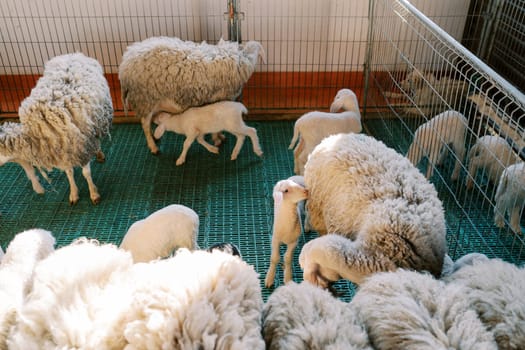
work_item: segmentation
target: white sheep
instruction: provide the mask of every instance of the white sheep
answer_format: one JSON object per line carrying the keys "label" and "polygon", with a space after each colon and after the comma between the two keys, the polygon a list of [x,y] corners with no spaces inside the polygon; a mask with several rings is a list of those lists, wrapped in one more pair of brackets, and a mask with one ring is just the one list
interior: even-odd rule
{"label": "white sheep", "polygon": [[38,264],[35,270],[32,289],[20,311],[20,316],[8,339],[9,349],[122,349],[265,349],[261,333],[261,315],[263,304],[260,283],[255,269],[239,258],[226,253],[216,251],[212,253],[180,249],[174,257],[145,263],[134,264],[129,252],[119,249],[115,246],[82,239],[59,249]]}
{"label": "white sheep", "polygon": [[324,349],[335,350],[339,349],[366,350],[372,349],[368,339],[368,335],[363,323],[347,303],[333,297],[330,293],[303,280],[300,284],[291,282],[276,289],[269,297],[263,308],[262,314],[263,324],[263,334],[266,344],[266,348],[270,350],[283,350]]}
{"label": "white sheep", "polygon": [[419,126],[415,132],[413,141],[410,146],[406,157],[416,166],[423,157],[427,157],[429,162],[426,174],[427,179],[431,178],[435,165],[440,165],[443,161],[450,146],[455,156],[455,164],[451,179],[453,181],[457,180],[459,176],[462,164],[466,151],[465,144],[466,132],[468,124],[467,120],[460,112],[449,110],[437,115],[427,122]]}
{"label": "white sheep", "polygon": [[18,310],[23,305],[26,294],[30,291],[33,275],[33,271],[38,261],[44,258],[54,250],[55,239],[50,232],[39,229],[32,229],[17,234],[8,245],[5,255],[0,264],[0,350],[8,350],[6,342],[12,326],[16,324]]}
{"label": "white sheep", "polygon": [[513,232],[518,234],[522,234],[520,223],[521,214],[525,205],[525,162],[520,162],[509,166],[503,171],[498,184],[495,196],[494,221],[497,227],[503,228],[505,224],[505,215],[508,215],[509,219],[509,225]]}
{"label": "white sheep", "polygon": [[[299,175],[304,175],[304,166],[311,151],[327,136],[339,133],[359,133],[362,131],[361,118],[357,97],[353,91],[349,89],[341,89],[337,93],[330,107],[330,113],[325,112],[315,111],[307,113],[302,116],[295,122],[293,136],[288,149],[294,149],[294,172]],[[339,112],[342,108],[344,112]]]}
{"label": "white sheep", "polygon": [[170,255],[175,249],[179,248],[198,249],[197,241],[199,228],[199,218],[197,213],[184,205],[172,204],[154,212],[144,219],[137,221],[131,225],[120,244],[120,248],[131,252],[134,262],[146,262],[160,258],[164,258]]}
{"label": "white sheep", "polygon": [[300,253],[299,260],[305,280],[325,287],[332,281],[344,278],[358,284],[367,276],[380,271],[390,271],[399,268],[430,271],[434,276],[440,276],[446,252],[446,232],[443,206],[433,185],[403,156],[372,137],[361,134],[335,134],[324,139],[311,153],[305,167],[305,181],[308,194],[307,207],[310,224],[320,235],[329,234],[307,242]]}
{"label": "white sheep", "polygon": [[200,107],[192,107],[179,114],[173,115],[166,113],[160,113],[155,118],[155,123],[158,124],[153,136],[157,139],[161,138],[166,130],[185,135],[186,136],[181,154],[177,160],[175,165],[182,165],[185,161],[187,152],[191,145],[195,139],[211,153],[219,153],[219,148],[210,144],[204,139],[205,134],[223,131],[227,131],[235,135],[237,139],[231,155],[231,161],[236,159],[243,145],[246,136],[250,137],[252,144],[254,153],[259,156],[263,154],[255,128],[249,127],[244,123],[242,115],[248,113],[247,109],[242,103],[230,101],[222,101]]}
{"label": "white sheep", "polygon": [[189,108],[224,100],[235,100],[240,94],[244,85],[253,73],[259,57],[265,60],[263,47],[259,42],[249,41],[243,44],[221,40],[215,45],[182,40],[169,37],[152,37],[143,41],[134,43],[127,48],[123,55],[119,70],[119,78],[121,86],[122,98],[126,112],[128,104],[133,108],[141,121],[149,149],[154,155],[159,152],[151,134],[151,119],[156,113],[164,111],[173,114],[178,114]]}
{"label": "white sheep", "polygon": [[19,111],[20,123],[3,123],[0,128],[0,165],[12,161],[20,164],[31,181],[35,193],[45,193],[35,173],[34,167],[44,170],[55,168],[65,171],[70,185],[69,203],[74,205],[79,199],[78,189],[74,179],[74,167],[81,166],[83,175],[88,183],[91,201],[96,205],[100,200],[100,195],[91,177],[90,162],[95,154],[98,160],[105,159],[100,147],[101,139],[108,135],[113,116],[113,110],[109,87],[101,66],[95,59],[87,57],[80,53],[56,56],[46,63],[43,75],[32,90],[30,95],[21,104]]}
{"label": "white sheep", "polygon": [[[414,350],[427,349],[467,349],[471,350],[484,349],[498,349],[493,333],[486,329],[485,325],[478,313],[471,307],[465,295],[468,289],[460,285],[437,280],[429,274],[399,269],[394,272],[377,273],[366,279],[359,287],[349,306],[356,313],[355,317],[362,320],[364,328],[368,330],[368,336],[372,347],[379,350],[402,349]],[[490,280],[491,276],[486,274],[485,278]]]}
{"label": "white sheep", "polygon": [[265,286],[270,287],[273,285],[277,266],[280,260],[280,253],[279,249],[281,244],[287,244],[287,249],[284,258],[284,283],[289,282],[292,278],[292,265],[293,253],[301,233],[301,214],[299,204],[307,199],[308,193],[304,186],[297,182],[292,178],[278,181],[273,188],[274,210],[274,218],[271,245],[271,250],[270,265],[265,278]]}
{"label": "white sheep", "polygon": [[487,330],[492,333],[499,349],[521,349],[525,343],[525,301],[523,294],[525,287],[525,267],[512,264],[499,259],[477,259],[471,263],[464,266],[443,279],[449,286],[455,286],[462,289],[456,296],[457,302],[464,308],[475,312]]}
{"label": "white sheep", "polygon": [[489,181],[496,185],[498,182],[504,169],[509,166],[518,162],[519,158],[513,151],[513,149],[505,139],[499,136],[486,135],[479,138],[469,151],[468,156],[468,169],[469,175],[466,184],[467,189],[472,189],[477,172],[479,169],[483,169]]}

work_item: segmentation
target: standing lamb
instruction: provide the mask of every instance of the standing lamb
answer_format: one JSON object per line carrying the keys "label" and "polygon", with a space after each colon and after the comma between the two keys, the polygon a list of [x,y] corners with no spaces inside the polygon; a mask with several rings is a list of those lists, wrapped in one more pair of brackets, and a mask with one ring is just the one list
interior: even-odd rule
{"label": "standing lamb", "polygon": [[216,46],[205,42],[199,43],[167,37],[153,37],[129,46],[123,55],[119,70],[119,76],[125,112],[128,104],[134,109],[141,122],[149,149],[155,155],[159,151],[151,134],[151,121],[155,114],[162,111],[174,114],[180,113],[191,107],[195,107],[223,100],[235,100],[240,94],[244,85],[253,73],[259,57],[265,60],[262,45],[254,40],[241,45],[237,43],[220,40]]}
{"label": "standing lamb", "polygon": [[509,166],[518,162],[519,158],[514,153],[511,146],[509,144],[505,139],[499,136],[486,135],[479,138],[470,150],[468,154],[469,167],[468,168],[469,175],[466,184],[467,189],[472,189],[478,169],[484,169],[489,181],[496,185],[504,169]]}
{"label": "standing lamb", "polygon": [[274,282],[276,267],[280,259],[280,254],[279,250],[281,243],[287,244],[287,249],[284,258],[284,283],[289,282],[292,278],[292,264],[293,252],[298,243],[298,240],[301,233],[301,213],[299,207],[299,203],[307,199],[308,193],[304,186],[296,182],[291,177],[289,179],[278,181],[273,189],[274,207],[274,214],[273,231],[272,235],[270,265],[266,275],[265,282],[265,287],[271,287]]}
{"label": "standing lamb", "polygon": [[299,259],[306,280],[326,287],[328,283],[342,277],[358,284],[367,276],[376,272],[393,270],[400,267],[409,269],[430,271],[434,276],[440,276],[446,252],[445,221],[442,204],[433,185],[404,157],[374,138],[361,134],[338,134],[326,138],[312,152],[305,167],[305,183],[309,192],[307,207],[310,223],[321,235],[330,234],[310,241],[303,246]]}
{"label": "standing lamb", "polygon": [[186,136],[181,154],[177,160],[175,165],[182,165],[185,161],[187,152],[195,139],[211,153],[219,153],[219,148],[210,144],[204,139],[205,134],[210,133],[216,133],[222,131],[227,131],[235,135],[237,140],[231,155],[231,160],[235,160],[243,145],[246,136],[250,137],[252,144],[254,153],[259,156],[263,155],[255,128],[246,126],[243,120],[243,115],[248,113],[246,108],[241,102],[226,101],[222,101],[200,107],[193,107],[188,109],[181,114],[173,115],[166,113],[161,113],[155,117],[155,121],[158,125],[153,136],[157,139],[161,138],[166,130],[175,132]]}
{"label": "standing lamb", "polygon": [[[294,149],[294,172],[299,175],[304,175],[304,167],[308,156],[316,146],[327,136],[339,133],[359,133],[362,131],[361,118],[357,97],[353,91],[349,89],[340,89],[336,95],[330,107],[330,113],[325,112],[315,111],[307,113],[300,117],[294,124],[294,133],[288,149]],[[338,112],[343,108],[343,112]]]}
{"label": "standing lamb", "polygon": [[191,209],[183,205],[173,204],[156,211],[147,217],[132,224],[125,235],[121,243],[120,248],[131,252],[134,262],[146,262],[160,258],[164,258],[168,256],[177,248],[187,248],[191,250],[198,249],[197,240],[199,228],[199,218],[197,213]]}
{"label": "standing lamb", "polygon": [[509,166],[502,172],[496,192],[495,197],[494,220],[497,227],[503,228],[505,224],[504,218],[507,213],[509,217],[509,225],[513,232],[517,234],[522,234],[520,223],[521,214],[525,205],[525,162],[521,162]]}
{"label": "standing lamb", "polygon": [[54,57],[46,63],[43,75],[32,90],[30,96],[23,101],[19,109],[20,123],[4,123],[0,128],[0,165],[12,161],[20,164],[31,181],[35,193],[45,193],[35,173],[34,167],[49,171],[54,168],[65,171],[70,185],[69,203],[74,205],[79,199],[78,189],[74,179],[74,167],[80,166],[89,188],[91,201],[95,204],[99,203],[100,196],[91,176],[90,162],[95,154],[100,161],[104,158],[100,145],[102,138],[108,135],[113,116],[113,110],[109,87],[101,66],[95,59],[87,57],[80,53]]}
{"label": "standing lamb", "polygon": [[416,129],[413,141],[409,148],[407,155],[408,159],[416,166],[422,158],[426,156],[429,162],[426,174],[427,179],[431,179],[435,164],[440,165],[444,160],[450,144],[456,159],[454,169],[450,179],[454,181],[458,179],[460,173],[461,167],[466,151],[465,144],[466,130],[468,124],[467,120],[460,112],[449,110],[437,115],[427,122],[421,125]]}

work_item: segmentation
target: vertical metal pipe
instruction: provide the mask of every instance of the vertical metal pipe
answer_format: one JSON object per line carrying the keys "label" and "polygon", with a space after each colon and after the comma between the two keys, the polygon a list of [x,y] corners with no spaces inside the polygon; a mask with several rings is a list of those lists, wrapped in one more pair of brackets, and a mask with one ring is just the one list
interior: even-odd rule
{"label": "vertical metal pipe", "polygon": [[363,115],[366,119],[368,98],[367,98],[369,90],[370,79],[371,69],[372,51],[373,39],[374,11],[375,7],[375,0],[369,0],[368,21],[367,46],[365,61],[364,66],[364,86],[363,109]]}
{"label": "vertical metal pipe", "polygon": [[228,13],[227,11],[228,25],[228,40],[238,42],[242,42],[241,30],[240,21],[240,14],[239,10],[240,4],[240,0],[227,0],[227,7]]}

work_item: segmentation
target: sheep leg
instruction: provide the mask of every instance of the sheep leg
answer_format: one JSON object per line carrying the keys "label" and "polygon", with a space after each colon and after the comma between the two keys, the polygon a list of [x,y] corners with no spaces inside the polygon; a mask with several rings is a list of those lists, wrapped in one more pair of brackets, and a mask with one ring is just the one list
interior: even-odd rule
{"label": "sheep leg", "polygon": [[284,282],[286,283],[292,280],[293,275],[292,272],[292,262],[293,254],[294,250],[298,243],[298,241],[297,241],[290,243],[287,245],[287,249],[284,256]]}
{"label": "sheep leg", "polygon": [[212,133],[212,141],[213,141],[215,146],[219,147],[226,138],[224,134],[220,132],[216,133]]}
{"label": "sheep leg", "polygon": [[194,141],[197,136],[196,134],[189,134],[191,135],[187,135],[185,140],[183,144],[183,149],[179,157],[176,162],[176,166],[182,165],[185,161],[187,153],[191,145]]}
{"label": "sheep leg", "polygon": [[199,134],[197,137],[197,142],[206,148],[209,152],[217,154],[219,153],[219,148],[210,144],[204,140],[204,134]]}
{"label": "sheep leg", "polygon": [[466,184],[466,188],[469,190],[473,188],[473,184],[479,167],[480,159],[479,157],[474,157],[470,159],[470,163],[469,165],[467,179]]}
{"label": "sheep leg", "polygon": [[274,237],[276,236],[272,236],[271,254],[270,261],[270,265],[266,275],[265,282],[265,287],[269,288],[270,287],[274,284],[275,275],[276,271],[276,267],[279,262],[280,258],[280,251],[279,253],[280,242]]}
{"label": "sheep leg", "polygon": [[521,234],[520,218],[522,209],[518,203],[515,203],[518,205],[515,205],[512,209],[510,216],[510,221],[509,225],[514,233],[519,234]]}
{"label": "sheep leg", "polygon": [[144,133],[146,138],[147,144],[151,152],[151,153],[155,155],[159,153],[159,150],[155,142],[152,134],[151,127],[152,113],[147,113],[149,114],[145,117],[141,118],[141,122]]}
{"label": "sheep leg", "polygon": [[235,134],[237,140],[231,155],[231,160],[236,160],[239,153],[243,145],[245,139],[245,135],[241,134]]}
{"label": "sheep leg", "polygon": [[464,159],[465,153],[466,152],[465,147],[462,143],[459,143],[454,145],[454,151],[456,159],[455,164],[455,165],[451,178],[452,181],[456,181],[459,177],[459,176],[461,169],[461,165]]}
{"label": "sheep leg", "polygon": [[244,126],[242,129],[242,133],[243,133],[249,137],[252,143],[253,151],[259,157],[263,155],[260,145],[256,130],[255,128]]}
{"label": "sheep leg", "polygon": [[25,161],[17,161],[19,165],[23,168],[26,174],[26,175],[31,182],[33,190],[37,193],[42,195],[45,191],[36,175],[34,167],[32,165]]}
{"label": "sheep leg", "polygon": [[92,179],[90,165],[89,161],[85,166],[82,167],[82,173],[87,182],[90,194],[90,196],[91,200],[94,205],[98,204],[100,201],[100,195],[97,188]]}
{"label": "sheep leg", "polygon": [[301,155],[304,148],[304,142],[302,138],[299,138],[299,141],[297,145],[293,151],[294,159],[294,172],[297,176],[298,175],[302,173],[301,168],[299,164]]}
{"label": "sheep leg", "polygon": [[74,205],[78,202],[79,198],[78,188],[75,182],[74,176],[74,172],[73,168],[70,168],[65,170],[66,175],[69,182],[70,187],[70,191],[69,200],[70,205]]}

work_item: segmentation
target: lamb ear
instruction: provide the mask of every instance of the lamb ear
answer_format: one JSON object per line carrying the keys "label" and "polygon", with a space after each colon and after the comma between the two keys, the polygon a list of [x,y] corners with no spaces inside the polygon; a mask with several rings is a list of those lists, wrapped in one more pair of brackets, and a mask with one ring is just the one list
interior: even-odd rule
{"label": "lamb ear", "polygon": [[343,100],[341,99],[337,99],[339,100],[334,100],[330,107],[330,112],[333,113],[337,112],[341,109],[343,105]]}
{"label": "lamb ear", "polygon": [[163,135],[165,131],[165,125],[163,124],[158,124],[156,128],[154,134],[154,138],[156,139],[160,139]]}
{"label": "lamb ear", "polygon": [[280,207],[282,203],[283,197],[283,193],[280,191],[275,191],[274,193],[273,191],[274,207],[274,216],[280,209]]}

